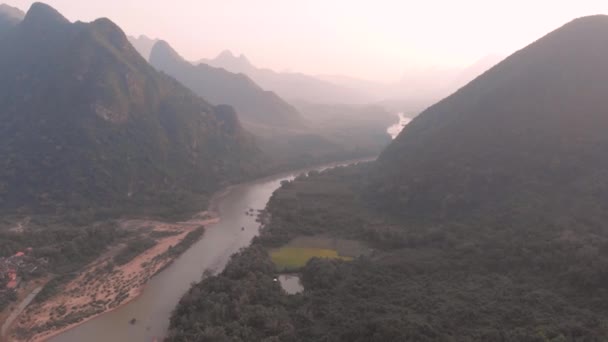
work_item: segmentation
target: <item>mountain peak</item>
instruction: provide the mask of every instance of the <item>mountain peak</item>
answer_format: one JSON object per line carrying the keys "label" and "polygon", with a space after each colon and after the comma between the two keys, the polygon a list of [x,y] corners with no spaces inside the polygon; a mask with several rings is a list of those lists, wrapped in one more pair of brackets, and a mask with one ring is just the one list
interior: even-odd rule
{"label": "mountain peak", "polygon": [[240,54],[238,58],[241,62],[245,63],[250,64],[249,60],[248,59],[244,54]]}
{"label": "mountain peak", "polygon": [[223,50],[216,58],[217,59],[224,59],[228,58],[232,59],[236,58],[234,54],[230,50],[226,49],[227,50]]}
{"label": "mountain peak", "polygon": [[0,16],[5,16],[16,19],[21,20],[24,18],[25,14],[24,12],[17,8],[10,6],[6,4],[2,3],[1,5],[0,3]]}
{"label": "mountain peak", "polygon": [[[482,210],[487,203],[508,206],[514,203],[529,203],[518,197],[520,193],[539,193],[535,198],[551,198],[552,203],[559,203],[549,191],[557,188],[564,189],[567,180],[573,190],[585,182],[583,171],[590,175],[601,174],[598,165],[606,165],[606,157],[601,153],[608,145],[605,135],[608,124],[608,61],[608,16],[601,15],[575,19],[513,54],[448,97],[428,108],[410,123],[378,159],[377,173],[381,174],[378,195],[397,215],[412,215],[439,210],[447,216]],[[561,175],[552,178],[546,175],[549,168],[552,175]],[[583,168],[581,159],[589,162]]]}
{"label": "mountain peak", "polygon": [[215,61],[234,62],[242,63],[245,64],[249,65],[250,63],[248,59],[245,55],[241,53],[238,57],[230,50],[227,49],[223,51],[215,58]]}
{"label": "mountain peak", "polygon": [[70,22],[56,10],[52,7],[43,3],[37,2],[32,4],[23,21],[25,25],[45,26],[49,25],[58,24],[65,24]]}
{"label": "mountain peak", "polygon": [[597,23],[599,22],[608,23],[608,15],[604,14],[598,14],[596,15],[591,15],[577,18],[573,20],[568,24],[565,25],[567,25],[577,23],[581,24],[584,23]]}
{"label": "mountain peak", "polygon": [[98,32],[104,35],[110,43],[113,46],[121,51],[125,51],[131,47],[126,35],[119,26],[107,18],[100,18],[91,23],[91,24]]}
{"label": "mountain peak", "polygon": [[[163,193],[176,192],[191,200],[207,194],[226,182],[239,179],[249,170],[256,170],[258,151],[248,133],[240,130],[235,114],[226,108],[216,109],[176,81],[156,71],[138,55],[126,40],[124,32],[109,19],[99,19],[91,23],[70,23],[53,9],[43,4],[34,4],[28,13],[25,22],[2,37],[2,42],[11,47],[0,52],[0,84],[2,88],[0,99],[0,120],[3,132],[0,136],[0,155],[6,156],[9,150],[34,162],[10,161],[0,167],[3,188],[0,192],[1,212],[23,207],[39,212],[55,212],[86,207],[144,209],[154,202],[161,204]],[[53,176],[53,182],[38,182],[32,170]],[[166,43],[160,42],[156,50],[173,52]],[[48,194],[50,200],[40,201],[40,193]],[[15,192],[19,187],[23,187],[20,196]],[[132,180],[128,175],[139,175]]]}
{"label": "mountain peak", "polygon": [[133,36],[129,36],[128,39],[133,46],[146,60],[150,59],[151,52],[153,47],[160,40],[151,38],[146,35],[140,35],[137,37]]}
{"label": "mountain peak", "polygon": [[608,27],[608,15],[592,15],[575,19],[564,25],[560,28],[549,34],[549,35],[562,34],[565,32],[571,32],[572,34],[581,35],[585,33],[583,32],[588,32],[598,36],[602,35]]}
{"label": "mountain peak", "polygon": [[154,45],[151,51],[150,56],[150,60],[157,60],[161,61],[172,60],[177,60],[182,61],[183,59],[170,45],[169,43],[163,40],[158,40]]}
{"label": "mountain peak", "polygon": [[208,61],[204,62],[215,67],[223,68],[232,72],[237,73],[248,73],[255,69],[255,68],[250,62],[244,54],[240,54],[238,57],[229,50],[223,50],[215,59]]}

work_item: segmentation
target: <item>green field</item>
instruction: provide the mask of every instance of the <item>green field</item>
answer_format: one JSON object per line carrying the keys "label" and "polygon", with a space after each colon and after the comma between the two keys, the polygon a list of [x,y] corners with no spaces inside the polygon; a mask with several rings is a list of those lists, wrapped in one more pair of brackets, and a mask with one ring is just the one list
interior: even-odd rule
{"label": "green field", "polygon": [[288,247],[282,247],[284,248],[276,249],[271,251],[271,259],[280,271],[293,270],[303,267],[311,259],[315,257],[322,258],[339,259],[347,261],[351,261],[353,257],[340,256],[337,251],[332,249],[316,248]]}

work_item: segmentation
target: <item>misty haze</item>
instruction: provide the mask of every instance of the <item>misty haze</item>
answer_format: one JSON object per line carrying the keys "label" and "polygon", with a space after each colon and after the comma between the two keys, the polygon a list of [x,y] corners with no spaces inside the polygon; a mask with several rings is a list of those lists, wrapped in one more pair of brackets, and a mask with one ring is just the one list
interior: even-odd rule
{"label": "misty haze", "polygon": [[420,341],[608,341],[608,105],[608,4],[599,0],[573,2],[537,1],[320,1],[235,1],[51,0],[45,3],[22,0],[0,2],[0,342],[43,342],[337,341],[352,342]]}

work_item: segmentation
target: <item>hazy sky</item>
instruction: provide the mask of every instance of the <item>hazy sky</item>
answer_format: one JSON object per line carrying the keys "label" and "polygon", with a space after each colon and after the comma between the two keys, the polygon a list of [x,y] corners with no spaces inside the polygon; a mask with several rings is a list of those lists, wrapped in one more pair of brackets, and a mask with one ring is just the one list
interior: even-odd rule
{"label": "hazy sky", "polygon": [[[593,14],[608,13],[608,0],[417,0],[221,0],[46,0],[71,20],[90,21],[98,17],[109,17],[131,35],[143,34],[168,40],[184,57],[192,60],[213,57],[225,49],[246,54],[255,65],[279,70],[299,71],[312,74],[341,74],[376,80],[397,80],[405,70],[438,66],[462,66],[471,64],[485,55],[494,53],[507,55],[576,17]],[[4,0],[8,4],[26,10],[33,1],[21,0]]]}

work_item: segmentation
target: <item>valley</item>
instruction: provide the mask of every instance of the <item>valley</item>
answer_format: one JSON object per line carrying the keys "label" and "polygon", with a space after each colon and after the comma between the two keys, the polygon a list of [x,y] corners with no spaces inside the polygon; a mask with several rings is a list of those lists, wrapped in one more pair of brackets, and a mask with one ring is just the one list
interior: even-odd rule
{"label": "valley", "polygon": [[[172,316],[167,341],[347,341],[351,342],[414,341],[603,341],[608,339],[606,277],[608,232],[605,228],[608,160],[604,151],[608,144],[604,131],[608,127],[605,61],[608,15],[577,18],[527,46],[414,118],[374,162],[307,174],[282,184],[269,201],[259,239],[233,257],[222,272],[195,284],[183,297]],[[334,241],[356,241],[372,250],[352,259],[330,246],[315,246],[321,237]],[[278,278],[284,270],[300,278],[302,289],[289,289]],[[300,244],[305,237],[311,244]]]}
{"label": "valley", "polygon": [[[297,109],[270,92],[265,91],[243,76],[203,66],[191,70],[166,43],[139,39],[148,44],[154,62],[187,70],[194,78],[184,86],[163,72],[157,70],[136,51],[120,28],[106,18],[87,23],[70,21],[48,4],[34,3],[26,14],[2,7],[10,16],[0,35],[0,43],[16,47],[0,52],[0,111],[2,135],[0,185],[0,256],[9,266],[0,269],[0,315],[3,319],[2,340],[35,341],[62,338],[103,317],[115,316],[147,295],[143,288],[178,261],[190,246],[215,235],[210,227],[221,227],[219,248],[211,250],[212,266],[186,270],[191,275],[171,284],[175,289],[155,314],[165,313],[147,326],[145,336],[162,336],[170,310],[191,282],[198,281],[204,269],[220,267],[247,239],[248,233],[226,237],[214,204],[231,186],[281,172],[342,160],[374,156],[391,141],[384,130],[397,119],[379,106],[352,106],[328,105],[312,112],[330,111],[322,122],[311,118],[308,110],[302,119]],[[262,187],[259,209],[263,209],[270,194],[281,182],[271,181],[272,189]],[[140,312],[126,320],[132,328],[146,321]],[[48,58],[62,62],[62,67],[48,67]],[[36,46],[44,46],[44,54],[35,53]],[[255,222],[254,211],[246,216]],[[206,207],[210,210],[191,216]],[[358,135],[350,139],[348,130]],[[237,215],[231,212],[221,218]]]}
{"label": "valley", "polygon": [[587,3],[515,0],[500,8],[490,2],[444,3],[380,1],[171,2],[106,0],[52,1],[53,5],[27,0],[8,0],[0,6],[0,342],[399,342],[591,342],[608,341],[608,105],[608,16],[602,0]]}
{"label": "valley", "polygon": [[[54,342],[88,341],[99,342],[109,339],[118,341],[132,339],[143,341],[151,341],[163,338],[167,332],[169,316],[176,304],[192,283],[200,280],[203,274],[208,276],[220,272],[229,261],[232,255],[248,245],[257,236],[260,224],[257,219],[257,215],[249,215],[250,209],[263,209],[271,195],[284,181],[292,179],[307,170],[302,170],[269,177],[243,184],[232,186],[218,194],[214,205],[219,221],[207,225],[203,236],[167,267],[150,279],[145,286],[144,290],[127,303],[89,321],[82,321],[81,324],[50,339]],[[320,170],[358,162],[337,163],[315,168]],[[132,319],[136,320],[134,324],[128,324]],[[104,334],[96,334],[100,331],[104,331]]]}

